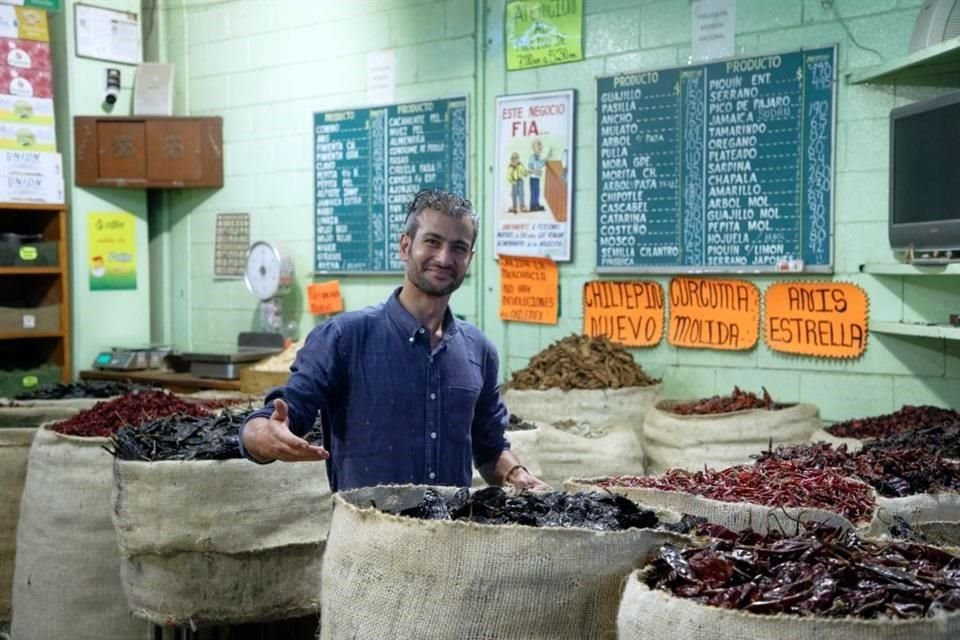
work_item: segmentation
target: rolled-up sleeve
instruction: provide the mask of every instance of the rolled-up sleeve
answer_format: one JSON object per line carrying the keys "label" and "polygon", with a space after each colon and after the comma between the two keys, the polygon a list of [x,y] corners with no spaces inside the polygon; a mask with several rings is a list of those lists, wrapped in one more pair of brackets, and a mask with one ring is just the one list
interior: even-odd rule
{"label": "rolled-up sleeve", "polygon": [[314,424],[319,409],[327,405],[330,398],[336,397],[340,368],[340,327],[332,320],[312,329],[291,367],[291,375],[285,385],[274,389],[266,395],[265,407],[252,413],[240,428],[241,454],[252,460],[242,445],[243,430],[249,421],[258,417],[269,417],[273,411],[273,400],[284,399],[288,408],[288,419],[291,431],[300,437],[306,434]]}
{"label": "rolled-up sleeve", "polygon": [[475,465],[479,467],[497,459],[504,450],[510,449],[510,445],[505,436],[505,430],[508,423],[508,411],[501,397],[499,379],[499,358],[493,345],[487,342],[484,349],[483,368],[483,385],[476,407],[471,432],[472,451]]}

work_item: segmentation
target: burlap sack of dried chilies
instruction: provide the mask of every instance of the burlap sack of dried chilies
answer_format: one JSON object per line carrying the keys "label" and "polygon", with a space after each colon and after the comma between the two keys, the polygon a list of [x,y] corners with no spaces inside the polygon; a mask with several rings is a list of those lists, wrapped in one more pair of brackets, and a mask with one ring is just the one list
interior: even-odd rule
{"label": "burlap sack of dried chilies", "polygon": [[25,478],[30,445],[36,432],[35,428],[0,428],[0,621],[10,621],[13,576],[16,544],[16,533]]}
{"label": "burlap sack of dried chilies", "polygon": [[421,520],[389,514],[371,507],[371,500],[380,509],[399,510],[414,506],[423,498],[425,488],[406,485],[363,489],[335,494],[333,518],[324,561],[320,639],[325,640],[351,640],[357,638],[430,638],[434,640],[458,640],[481,637],[487,640],[613,640],[616,636],[616,613],[624,577],[635,568],[641,566],[664,540],[682,544],[687,538],[649,528],[602,532],[585,529],[539,528],[515,525],[487,525],[461,521]]}
{"label": "burlap sack of dried chilies", "polygon": [[0,429],[11,428],[35,428],[44,423],[62,420],[70,417],[81,411],[90,407],[99,400],[84,400],[80,399],[60,400],[25,401],[0,399]]}
{"label": "burlap sack of dried chilies", "polygon": [[113,458],[104,448],[108,441],[105,437],[78,437],[59,434],[44,425],[39,428],[31,446],[17,532],[16,564],[14,574],[12,636],[18,640],[45,640],[75,638],[96,638],[100,640],[128,640],[147,637],[148,624],[134,618],[128,611],[120,580],[120,558],[110,513]]}
{"label": "burlap sack of dried chilies", "polygon": [[836,447],[846,445],[849,452],[859,451],[864,445],[869,442],[935,426],[946,426],[951,424],[960,424],[960,411],[927,405],[905,405],[893,413],[861,418],[855,418],[827,426],[811,435],[811,442],[823,441]]}
{"label": "burlap sack of dried chilies", "polygon": [[509,410],[541,426],[539,457],[545,481],[556,487],[571,476],[610,473],[643,473],[643,451],[639,438],[644,418],[662,389],[660,381],[647,376],[624,348],[605,339],[574,335],[557,342],[532,358],[527,368],[514,373],[510,382],[505,385],[504,400]]}
{"label": "burlap sack of dried chilies", "polygon": [[878,619],[804,617],[793,615],[763,615],[705,605],[693,600],[677,597],[663,590],[652,590],[644,583],[642,570],[629,575],[622,597],[617,621],[619,640],[660,640],[667,638],[678,640],[693,640],[708,637],[714,640],[779,640],[788,638],[792,640],[946,640],[960,636],[960,613],[954,612],[936,617],[904,620]]}
{"label": "burlap sack of dried chilies", "polygon": [[115,460],[112,515],[120,551],[123,588],[133,613],[158,625],[202,623],[228,624],[291,618],[315,613],[319,608],[321,565],[331,509],[331,494],[322,463],[277,463],[261,466],[246,460],[169,460],[153,462]]}
{"label": "burlap sack of dried chilies", "polygon": [[705,467],[720,468],[751,462],[751,457],[768,448],[772,440],[773,446],[807,442],[812,434],[822,427],[818,408],[811,404],[774,405],[773,409],[759,408],[724,413],[682,415],[673,409],[686,403],[675,400],[661,400],[646,415],[643,428],[643,446],[647,473],[660,473],[670,468],[697,470]]}

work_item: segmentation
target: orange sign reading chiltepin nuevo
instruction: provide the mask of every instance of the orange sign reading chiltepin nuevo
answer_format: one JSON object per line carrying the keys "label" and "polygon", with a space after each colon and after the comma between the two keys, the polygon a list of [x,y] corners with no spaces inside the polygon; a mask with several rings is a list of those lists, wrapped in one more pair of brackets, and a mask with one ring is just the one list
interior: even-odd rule
{"label": "orange sign reading chiltepin nuevo", "polygon": [[607,336],[611,341],[630,347],[652,347],[661,341],[664,327],[664,297],[662,287],[654,281],[590,281],[584,285],[584,334],[592,337]]}
{"label": "orange sign reading chiltepin nuevo", "polygon": [[821,357],[844,358],[856,358],[863,354],[866,347],[869,303],[867,293],[857,285],[825,281],[818,282],[778,283],[769,287],[765,294],[765,340],[770,349],[781,352]]}
{"label": "orange sign reading chiltepin nuevo", "polygon": [[760,308],[758,288],[752,283],[742,280],[726,280],[684,277],[671,279],[669,291],[670,309],[668,341],[672,346],[724,350],[748,350],[755,346],[758,336]]}
{"label": "orange sign reading chiltepin nuevo", "polygon": [[556,263],[547,258],[499,256],[501,292],[500,318],[504,320],[544,324],[557,324],[559,303],[558,269]]}
{"label": "orange sign reading chiltepin nuevo", "polygon": [[321,283],[314,283],[307,286],[309,310],[311,314],[318,315],[325,315],[343,311],[344,307],[338,280],[334,280]]}

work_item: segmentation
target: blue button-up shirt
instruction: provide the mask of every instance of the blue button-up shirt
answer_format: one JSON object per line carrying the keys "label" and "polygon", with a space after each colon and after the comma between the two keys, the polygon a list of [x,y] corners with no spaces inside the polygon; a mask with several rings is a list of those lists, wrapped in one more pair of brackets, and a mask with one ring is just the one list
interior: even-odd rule
{"label": "blue button-up shirt", "polygon": [[500,395],[498,375],[499,362],[495,347],[476,327],[455,319],[448,308],[443,324],[443,339],[436,348],[431,348],[430,333],[399,303],[398,290],[384,303],[358,311],[341,314],[312,330],[294,362],[288,383],[266,395],[267,406],[250,416],[270,416],[274,398],[286,400],[291,431],[302,436],[313,426],[318,410],[323,421],[324,445],[332,455],[326,466],[333,491],[380,484],[403,483],[467,486],[471,484],[471,458],[477,466],[496,460],[509,445],[504,435],[508,414]]}

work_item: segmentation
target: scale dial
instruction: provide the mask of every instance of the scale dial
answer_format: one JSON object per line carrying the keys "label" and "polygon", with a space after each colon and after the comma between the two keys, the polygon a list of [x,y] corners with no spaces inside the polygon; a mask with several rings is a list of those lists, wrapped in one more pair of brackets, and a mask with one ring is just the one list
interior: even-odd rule
{"label": "scale dial", "polygon": [[289,291],[293,281],[293,263],[291,258],[278,248],[264,241],[257,241],[248,250],[244,275],[245,283],[248,289],[258,300],[265,301],[283,295]]}

